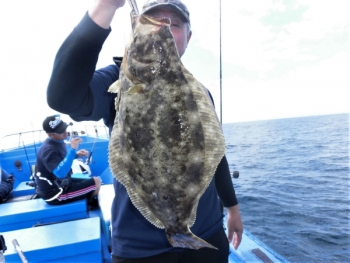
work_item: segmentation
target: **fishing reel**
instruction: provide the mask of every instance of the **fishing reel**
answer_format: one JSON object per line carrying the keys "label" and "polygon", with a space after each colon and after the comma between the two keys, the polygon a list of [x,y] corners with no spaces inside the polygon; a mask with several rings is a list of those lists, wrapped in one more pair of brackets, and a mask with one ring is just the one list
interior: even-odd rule
{"label": "fishing reel", "polygon": [[73,174],[79,173],[82,174],[89,176],[91,176],[91,170],[88,164],[84,163],[81,159],[76,159],[73,161],[72,168],[71,166]]}
{"label": "fishing reel", "polygon": [[236,179],[239,178],[239,171],[230,171],[231,178],[232,177]]}
{"label": "fishing reel", "polygon": [[79,134],[82,135],[86,134],[85,133],[85,131],[79,131],[81,132],[75,131],[69,132],[68,130],[67,134],[69,138],[70,137],[72,133],[72,136],[79,136]]}

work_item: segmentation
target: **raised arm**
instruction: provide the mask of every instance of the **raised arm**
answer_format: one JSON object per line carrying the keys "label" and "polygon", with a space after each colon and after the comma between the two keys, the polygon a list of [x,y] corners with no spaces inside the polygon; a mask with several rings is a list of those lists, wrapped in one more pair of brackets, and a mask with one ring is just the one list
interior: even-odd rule
{"label": "raised arm", "polygon": [[96,101],[100,101],[101,97],[108,97],[108,101],[112,101],[114,95],[108,94],[107,90],[110,84],[114,82],[119,76],[119,66],[113,65],[95,72],[98,57],[103,45],[111,30],[109,26],[117,9],[125,4],[125,0],[98,0],[94,4],[80,22],[68,36],[59,49],[54,62],[52,74],[47,89],[47,101],[49,106],[59,112],[70,115],[73,119],[78,121],[85,120],[98,120],[102,118],[107,120],[111,111],[108,103],[101,104],[96,106]]}

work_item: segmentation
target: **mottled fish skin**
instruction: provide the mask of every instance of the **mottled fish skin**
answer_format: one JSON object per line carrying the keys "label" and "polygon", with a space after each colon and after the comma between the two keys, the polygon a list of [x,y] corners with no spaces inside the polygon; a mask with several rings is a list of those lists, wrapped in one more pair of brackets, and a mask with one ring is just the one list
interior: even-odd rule
{"label": "mottled fish skin", "polygon": [[203,247],[216,248],[191,233],[190,228],[196,220],[196,212],[199,200],[211,181],[217,167],[225,152],[225,141],[218,119],[205,87],[200,83],[185,69],[180,60],[170,28],[170,22],[169,18],[159,19],[152,18],[145,16],[138,16],[130,43],[126,48],[121,68],[119,80],[110,87],[109,92],[119,92],[115,102],[117,113],[109,145],[109,161],[112,172],[116,179],[124,185],[132,202],[145,218],[158,228],[164,228],[169,241],[172,246],[196,249]]}

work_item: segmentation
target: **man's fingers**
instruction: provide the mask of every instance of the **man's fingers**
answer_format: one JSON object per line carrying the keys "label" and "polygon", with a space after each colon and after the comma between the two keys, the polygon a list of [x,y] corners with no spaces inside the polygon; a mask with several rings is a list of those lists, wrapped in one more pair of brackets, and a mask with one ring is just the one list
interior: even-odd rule
{"label": "man's fingers", "polygon": [[84,150],[81,150],[81,154],[87,156],[88,155],[88,151]]}
{"label": "man's fingers", "polygon": [[233,231],[229,229],[228,228],[227,237],[230,244],[233,240],[234,231]]}
{"label": "man's fingers", "polygon": [[237,249],[239,246],[242,240],[242,233],[239,233],[235,232],[234,237],[234,241],[233,245],[235,250],[237,250]]}
{"label": "man's fingers", "polygon": [[83,139],[76,137],[78,138],[73,138],[72,141],[77,142],[81,142],[82,140]]}
{"label": "man's fingers", "polygon": [[227,237],[230,244],[231,242],[236,251],[239,246],[242,240],[242,233],[240,232],[232,231],[228,230],[227,235]]}

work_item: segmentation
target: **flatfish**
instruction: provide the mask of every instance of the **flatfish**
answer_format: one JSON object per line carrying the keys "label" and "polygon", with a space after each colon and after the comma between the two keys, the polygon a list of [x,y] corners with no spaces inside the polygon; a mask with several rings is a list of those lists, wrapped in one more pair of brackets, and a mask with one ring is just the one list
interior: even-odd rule
{"label": "flatfish", "polygon": [[126,47],[120,73],[119,80],[111,85],[109,92],[119,92],[115,101],[117,113],[109,145],[109,163],[114,177],[124,185],[133,204],[150,223],[159,228],[164,229],[170,244],[175,247],[198,249],[202,247],[216,248],[192,233],[190,229],[196,219],[196,213],[199,200],[212,180],[215,171],[225,152],[225,141],[218,119],[206,88],[194,78],[181,62],[170,28],[170,20],[166,18],[157,19],[142,15],[135,20],[130,42]]}

